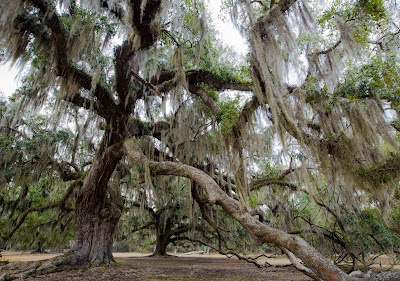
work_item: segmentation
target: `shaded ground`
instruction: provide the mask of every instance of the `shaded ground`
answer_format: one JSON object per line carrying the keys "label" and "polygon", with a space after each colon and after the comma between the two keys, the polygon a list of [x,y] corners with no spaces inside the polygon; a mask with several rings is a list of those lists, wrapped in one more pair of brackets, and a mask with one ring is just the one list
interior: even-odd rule
{"label": "shaded ground", "polygon": [[[74,269],[45,275],[27,279],[28,280],[65,281],[63,280],[93,280],[98,281],[119,280],[123,281],[142,280],[148,281],[165,280],[187,281],[196,280],[249,280],[256,281],[261,280],[266,281],[270,280],[279,281],[305,281],[310,279],[290,266],[278,267],[273,266],[260,269],[248,263],[233,258],[229,259],[214,255],[208,256],[195,255],[197,256],[181,255],[178,257],[146,257],[139,255],[132,257],[128,257],[122,254],[116,254],[117,265],[113,267],[100,267],[94,268]],[[36,260],[51,257],[47,255],[28,255]],[[276,263],[281,264],[287,261],[277,259]],[[22,260],[15,255],[13,260]],[[12,260],[11,255],[8,255],[8,260]]]}

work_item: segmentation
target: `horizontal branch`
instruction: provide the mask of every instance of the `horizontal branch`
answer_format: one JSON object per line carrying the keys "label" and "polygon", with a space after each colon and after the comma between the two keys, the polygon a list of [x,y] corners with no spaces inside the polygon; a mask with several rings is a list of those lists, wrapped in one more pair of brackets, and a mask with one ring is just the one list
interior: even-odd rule
{"label": "horizontal branch", "polygon": [[163,135],[163,132],[170,129],[170,124],[167,122],[162,121],[151,124],[143,122],[137,119],[132,119],[130,120],[129,120],[126,126],[126,132],[128,137],[150,136],[152,136],[156,138],[161,140],[161,136]]}
{"label": "horizontal branch", "polygon": [[[185,72],[185,76],[189,85],[193,85],[194,86],[203,83],[217,90],[226,90],[249,91],[253,91],[252,82],[234,81],[228,81],[216,75],[210,71],[206,70],[189,70]],[[174,71],[162,71],[159,77],[152,79],[152,83],[158,85],[174,79],[176,72]],[[165,91],[169,90],[168,88],[164,88]]]}
{"label": "horizontal branch", "polygon": [[8,241],[21,226],[24,222],[26,218],[30,213],[35,212],[43,212],[47,210],[58,208],[69,211],[72,211],[72,209],[68,209],[65,205],[67,200],[72,196],[73,190],[81,184],[81,181],[77,181],[73,183],[72,183],[60,200],[54,203],[50,204],[40,207],[31,207],[25,210],[19,218],[19,219],[15,226],[7,233],[9,234],[1,234],[4,241]]}
{"label": "horizontal branch", "polygon": [[277,179],[264,178],[266,179],[257,179],[252,181],[250,185],[250,188],[252,191],[260,189],[262,187],[272,185],[277,185],[285,187],[287,187],[293,191],[299,190],[298,189],[297,185],[281,180]]}
{"label": "horizontal branch", "polygon": [[186,77],[189,84],[194,85],[200,83],[204,83],[218,90],[227,90],[248,91],[253,91],[252,82],[230,81],[225,80],[217,76],[213,73],[207,70],[191,70],[186,72]]}
{"label": "horizontal branch", "polygon": [[[45,49],[53,52],[52,57],[54,57],[56,75],[74,83],[79,87],[93,93],[97,100],[96,105],[93,109],[101,116],[105,117],[117,112],[115,103],[106,87],[99,82],[93,85],[93,77],[84,71],[73,65],[67,55],[68,44],[67,35],[56,9],[49,1],[41,0],[29,0],[30,3],[40,11],[44,24],[38,24],[37,21],[30,20],[29,17],[19,17],[16,19],[19,24],[19,31],[22,37],[26,31],[31,33]],[[91,103],[79,96],[73,96],[69,99],[64,99],[76,105],[87,109]],[[50,28],[51,32],[45,30]]]}

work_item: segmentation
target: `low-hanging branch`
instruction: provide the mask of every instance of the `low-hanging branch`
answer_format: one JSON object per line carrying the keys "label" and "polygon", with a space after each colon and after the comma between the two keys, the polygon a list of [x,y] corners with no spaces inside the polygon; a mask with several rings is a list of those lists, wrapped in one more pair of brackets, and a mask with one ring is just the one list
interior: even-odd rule
{"label": "low-hanging branch", "polygon": [[347,274],[337,267],[333,265],[320,253],[300,237],[291,235],[283,231],[271,227],[255,219],[251,215],[238,201],[231,198],[224,192],[212,178],[202,171],[190,166],[181,163],[169,162],[165,161],[161,162],[150,161],[144,155],[134,139],[129,139],[124,142],[124,149],[131,165],[143,164],[148,165],[151,175],[171,175],[190,178],[203,189],[207,195],[209,204],[218,204],[228,213],[248,230],[255,238],[261,242],[272,243],[281,248],[286,249],[304,262],[304,266],[310,270],[316,275],[327,280],[349,280]]}
{"label": "low-hanging branch", "polygon": [[[185,240],[189,241],[193,243],[198,243],[202,245],[210,248],[216,251],[222,255],[224,255],[230,258],[233,256],[237,257],[240,260],[242,260],[252,264],[259,268],[260,268],[264,267],[258,263],[254,258],[244,256],[232,250],[228,250],[226,251],[219,247],[218,248],[211,245],[199,239],[192,238],[188,237],[180,237],[180,240]],[[265,263],[269,266],[271,264]]]}
{"label": "low-hanging branch", "polygon": [[6,234],[0,232],[1,237],[4,241],[8,241],[21,226],[24,222],[26,218],[30,213],[35,212],[43,212],[47,210],[59,208],[66,211],[70,212],[74,210],[66,206],[66,203],[73,193],[73,190],[82,184],[82,180],[79,180],[72,183],[59,201],[40,207],[31,207],[27,209],[20,215],[18,220],[17,222],[11,230]]}
{"label": "low-hanging branch", "polygon": [[291,168],[290,168],[280,174],[277,178],[268,178],[254,179],[250,184],[250,190],[255,191],[267,186],[275,185],[276,186],[286,187],[293,191],[299,191],[305,194],[319,206],[323,208],[334,217],[339,226],[342,231],[346,231],[345,230],[343,223],[338,214],[330,207],[326,204],[319,200],[311,193],[307,189],[301,188],[296,184],[285,181],[283,177],[287,176],[290,172],[295,171]]}
{"label": "low-hanging branch", "polygon": [[[319,225],[317,225],[310,220],[301,216],[298,216],[294,219],[298,218],[302,220],[308,224],[311,227],[307,229],[295,230],[289,231],[290,234],[299,234],[314,233],[319,235],[322,234],[323,236],[331,241],[336,244],[340,246],[351,256],[353,260],[357,260],[360,262],[362,262],[357,256],[349,247],[349,246],[344,239],[340,238],[337,232],[335,231],[331,231]],[[345,232],[344,228],[342,230]],[[318,230],[314,229],[317,228]]]}

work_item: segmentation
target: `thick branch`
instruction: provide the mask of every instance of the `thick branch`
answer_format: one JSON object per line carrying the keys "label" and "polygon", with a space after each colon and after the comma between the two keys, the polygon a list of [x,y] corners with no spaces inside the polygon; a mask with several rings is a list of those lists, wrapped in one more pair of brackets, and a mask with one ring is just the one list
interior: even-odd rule
{"label": "thick branch", "polygon": [[[116,111],[114,102],[109,91],[99,82],[96,84],[94,90],[92,83],[93,77],[82,70],[71,64],[67,55],[66,48],[68,48],[68,44],[67,35],[56,12],[57,10],[50,2],[42,0],[29,0],[30,3],[40,10],[40,14],[44,20],[44,24],[51,30],[50,34],[45,31],[46,27],[43,25],[34,24],[33,21],[25,21],[20,28],[21,36],[24,32],[28,31],[38,38],[40,38],[40,42],[44,48],[49,49],[49,46],[52,46],[51,50],[55,59],[55,64],[57,75],[64,78],[72,81],[82,88],[93,92],[99,104],[93,108],[100,116],[110,115]],[[65,99],[76,105],[87,108],[91,103],[79,96],[75,98]]]}
{"label": "thick branch", "polygon": [[199,97],[208,108],[215,114],[216,114],[220,111],[220,107],[219,106],[213,98],[203,89],[197,86],[191,85],[189,85],[189,91]]}
{"label": "thick branch", "polygon": [[3,240],[7,241],[8,240],[9,240],[20,227],[24,222],[26,218],[30,213],[35,212],[43,212],[47,210],[58,208],[67,209],[65,205],[67,200],[68,200],[73,192],[73,190],[77,187],[82,184],[81,180],[76,182],[72,183],[63,196],[59,201],[45,206],[39,207],[32,207],[27,209],[23,212],[15,226],[13,227],[9,233],[5,235],[1,234]]}
{"label": "thick branch", "polygon": [[293,253],[284,248],[282,248],[282,250],[290,260],[294,266],[295,267],[306,275],[318,281],[322,281],[313,271],[303,265],[296,257]]}
{"label": "thick branch", "polygon": [[228,213],[245,227],[253,235],[259,240],[263,242],[272,243],[281,248],[284,248],[293,253],[304,262],[305,266],[314,272],[320,279],[336,281],[351,280],[349,276],[330,262],[304,240],[300,237],[291,235],[260,222],[250,215],[244,206],[239,202],[229,197],[217,184],[212,178],[203,172],[193,167],[179,163],[169,162],[156,162],[147,160],[143,153],[133,139],[129,139],[124,144],[125,150],[132,165],[143,164],[148,165],[151,174],[156,175],[172,175],[190,178],[204,190],[208,196],[208,201],[219,205]]}
{"label": "thick branch", "polygon": [[206,70],[192,70],[186,72],[186,76],[190,85],[195,85],[200,83],[204,83],[218,90],[227,90],[248,91],[253,91],[252,83],[248,82],[230,81],[225,81],[215,75],[211,72]]}
{"label": "thick branch", "polygon": [[[185,74],[189,84],[194,86],[198,84],[204,83],[217,90],[226,90],[249,91],[253,91],[252,82],[230,81],[225,81],[211,72],[206,70],[188,70]],[[152,79],[153,84],[159,85],[168,81],[172,80],[175,76],[175,71],[163,71],[157,79]],[[169,89],[166,88],[165,91]]]}
{"label": "thick branch", "polygon": [[139,38],[140,45],[140,49],[147,49],[152,46],[157,39],[160,33],[159,28],[156,21],[158,20],[157,16],[162,6],[162,0],[146,1],[144,9],[142,11],[142,0],[130,0],[129,2],[132,12],[132,16],[131,20],[132,26],[135,30]]}

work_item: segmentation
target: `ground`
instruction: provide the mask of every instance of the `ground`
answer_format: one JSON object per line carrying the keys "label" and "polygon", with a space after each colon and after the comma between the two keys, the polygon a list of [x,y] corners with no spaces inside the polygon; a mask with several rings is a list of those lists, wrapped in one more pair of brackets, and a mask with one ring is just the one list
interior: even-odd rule
{"label": "ground", "polygon": [[[93,280],[97,281],[114,280],[126,281],[141,280],[147,281],[166,280],[186,281],[197,280],[202,280],[206,281],[216,280],[220,281],[225,280],[236,281],[240,280],[265,281],[271,280],[278,281],[305,281],[311,279],[290,266],[281,266],[289,264],[287,260],[282,258],[268,259],[268,263],[280,266],[271,266],[259,269],[253,265],[243,261],[239,261],[235,258],[228,258],[218,255],[206,255],[190,254],[167,257],[150,257],[140,254],[119,254],[115,254],[117,265],[112,267],[105,267],[74,269],[26,279],[30,280],[58,281],[71,280]],[[18,253],[3,252],[3,260],[15,261],[28,260],[39,260],[49,258],[56,255],[22,255]]]}

